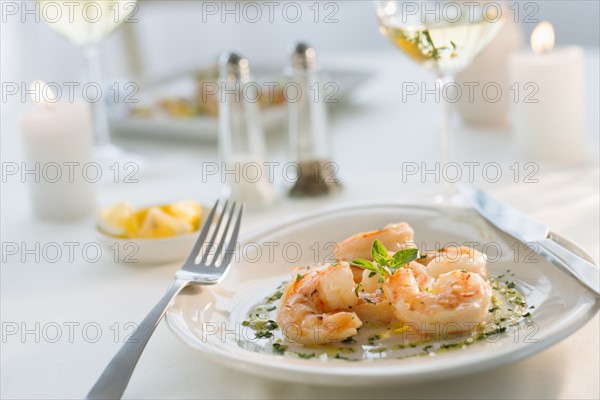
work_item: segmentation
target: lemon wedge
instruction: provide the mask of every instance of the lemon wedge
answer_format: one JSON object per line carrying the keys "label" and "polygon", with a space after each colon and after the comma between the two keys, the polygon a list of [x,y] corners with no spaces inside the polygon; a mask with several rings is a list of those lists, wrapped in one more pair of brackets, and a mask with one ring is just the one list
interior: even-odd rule
{"label": "lemon wedge", "polygon": [[137,238],[159,238],[172,236],[192,232],[194,229],[193,225],[187,221],[179,219],[169,214],[158,207],[152,207],[148,209],[142,224],[137,234]]}
{"label": "lemon wedge", "polygon": [[121,202],[113,206],[102,210],[97,214],[96,223],[99,230],[111,236],[129,238],[135,237],[139,225],[137,223],[135,218],[136,210],[133,206],[125,202]]}
{"label": "lemon wedge", "polygon": [[199,228],[200,223],[202,215],[202,209],[201,205],[197,201],[191,200],[184,201],[180,201],[172,203],[159,207],[164,211],[170,215],[182,221],[187,221],[195,230]]}
{"label": "lemon wedge", "polygon": [[142,226],[147,216],[149,211],[152,207],[148,207],[148,208],[141,209],[136,212],[133,218],[135,219],[135,222],[139,228]]}

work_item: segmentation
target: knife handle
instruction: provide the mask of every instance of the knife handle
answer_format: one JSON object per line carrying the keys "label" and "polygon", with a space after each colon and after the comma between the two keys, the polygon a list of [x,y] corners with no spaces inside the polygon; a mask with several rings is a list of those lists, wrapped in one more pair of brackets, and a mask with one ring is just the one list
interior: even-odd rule
{"label": "knife handle", "polygon": [[538,241],[538,244],[548,253],[561,261],[567,271],[571,274],[584,285],[591,290],[598,296],[600,296],[600,276],[598,267],[597,267],[550,239],[546,238]]}

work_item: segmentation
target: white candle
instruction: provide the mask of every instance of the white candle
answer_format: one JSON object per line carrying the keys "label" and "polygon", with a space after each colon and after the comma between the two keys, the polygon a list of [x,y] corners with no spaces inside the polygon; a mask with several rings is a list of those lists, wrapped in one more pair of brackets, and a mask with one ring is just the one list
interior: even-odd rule
{"label": "white candle", "polygon": [[551,24],[543,22],[532,32],[531,43],[533,52],[521,52],[511,55],[509,62],[514,111],[514,132],[521,155],[532,159],[563,162],[580,162],[584,157],[584,137],[585,133],[584,118],[584,52],[580,47],[572,46],[554,49],[554,32]]}
{"label": "white candle", "polygon": [[[34,99],[37,105],[26,110],[20,121],[21,130],[26,152],[26,161],[21,170],[28,172],[20,174],[25,182],[29,182],[34,212],[38,217],[46,219],[70,219],[83,216],[93,211],[94,205],[94,183],[100,178],[96,175],[102,172],[99,165],[92,162],[92,118],[89,104],[81,102],[71,103],[54,102],[38,93]],[[42,91],[49,97],[51,92],[42,82],[34,82],[31,87]]]}

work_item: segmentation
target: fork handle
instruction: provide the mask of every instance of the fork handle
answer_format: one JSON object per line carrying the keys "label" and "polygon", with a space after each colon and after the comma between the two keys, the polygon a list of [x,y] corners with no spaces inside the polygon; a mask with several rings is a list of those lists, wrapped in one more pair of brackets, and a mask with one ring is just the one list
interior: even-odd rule
{"label": "fork handle", "polygon": [[190,283],[186,280],[177,279],[171,286],[165,294],[140,323],[137,330],[123,345],[106,367],[97,381],[87,395],[85,399],[120,399],[125,391],[134,369],[144,349],[156,327],[163,316],[172,299],[186,286]]}

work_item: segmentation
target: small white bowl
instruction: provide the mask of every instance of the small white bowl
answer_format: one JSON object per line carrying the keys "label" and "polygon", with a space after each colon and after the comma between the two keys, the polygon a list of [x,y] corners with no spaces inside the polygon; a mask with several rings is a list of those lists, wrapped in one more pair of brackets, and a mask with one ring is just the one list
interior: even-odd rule
{"label": "small white bowl", "polygon": [[202,205],[202,217],[199,229],[191,233],[183,234],[162,238],[142,239],[138,238],[119,238],[108,235],[101,231],[96,227],[97,238],[109,258],[112,258],[114,262],[133,265],[138,264],[142,265],[161,264],[185,260],[189,256],[198,237],[200,228],[202,228],[211,210]]}

